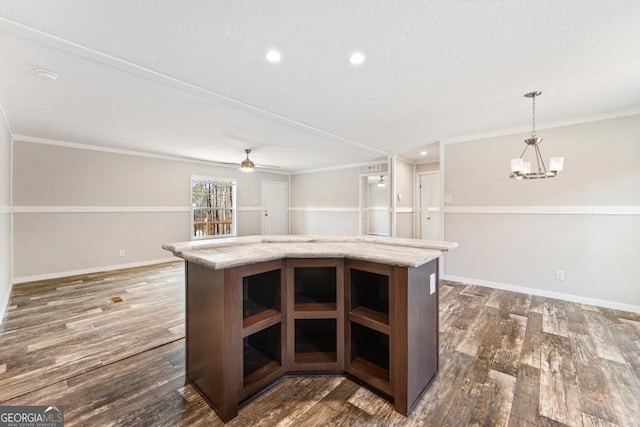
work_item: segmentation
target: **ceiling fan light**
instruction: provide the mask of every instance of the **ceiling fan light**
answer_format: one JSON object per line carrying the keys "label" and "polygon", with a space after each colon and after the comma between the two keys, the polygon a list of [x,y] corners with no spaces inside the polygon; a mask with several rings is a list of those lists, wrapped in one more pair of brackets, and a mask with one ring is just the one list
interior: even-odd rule
{"label": "ceiling fan light", "polygon": [[253,172],[255,167],[254,163],[250,160],[248,159],[242,160],[240,170],[243,172]]}
{"label": "ceiling fan light", "polygon": [[241,162],[240,169],[243,172],[249,173],[254,171],[255,165],[249,158],[249,153],[252,151],[249,149],[245,149],[246,155],[246,159],[245,159]]}

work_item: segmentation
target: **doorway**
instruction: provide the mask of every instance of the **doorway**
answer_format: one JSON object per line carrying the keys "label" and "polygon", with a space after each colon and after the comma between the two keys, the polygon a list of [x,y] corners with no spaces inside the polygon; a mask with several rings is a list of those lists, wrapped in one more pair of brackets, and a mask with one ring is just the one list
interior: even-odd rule
{"label": "doorway", "polygon": [[263,235],[283,235],[289,233],[288,214],[288,183],[284,182],[266,181],[262,181],[262,199],[263,203],[262,216],[263,221],[262,226]]}
{"label": "doorway", "polygon": [[360,196],[361,200],[360,205],[361,222],[360,231],[363,235],[390,236],[390,186],[388,173],[384,173],[375,175],[361,175],[360,182]]}

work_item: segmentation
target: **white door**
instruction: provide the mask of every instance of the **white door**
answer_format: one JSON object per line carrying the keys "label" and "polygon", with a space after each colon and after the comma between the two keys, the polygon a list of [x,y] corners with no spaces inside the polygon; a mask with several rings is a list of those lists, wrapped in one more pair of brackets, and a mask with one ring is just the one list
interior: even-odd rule
{"label": "white door", "polygon": [[440,240],[439,234],[440,232],[440,213],[439,209],[440,197],[440,173],[426,174],[420,175],[420,217],[421,239],[436,240]]}
{"label": "white door", "polygon": [[262,191],[263,207],[262,216],[263,214],[263,225],[262,229],[264,235],[281,235],[289,233],[288,220],[288,184],[284,182],[279,182],[263,181]]}

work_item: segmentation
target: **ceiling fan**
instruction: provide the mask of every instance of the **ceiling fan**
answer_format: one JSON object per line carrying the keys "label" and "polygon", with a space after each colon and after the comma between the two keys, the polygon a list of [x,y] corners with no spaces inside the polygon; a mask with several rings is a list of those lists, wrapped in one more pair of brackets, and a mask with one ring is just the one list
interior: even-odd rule
{"label": "ceiling fan", "polygon": [[[255,168],[262,169],[280,169],[279,166],[272,165],[268,165],[256,164],[249,158],[249,154],[251,153],[252,149],[245,149],[246,157],[240,164],[240,170],[243,172],[253,172]],[[233,165],[237,166],[237,163],[223,162],[215,162],[217,163],[227,165]]]}

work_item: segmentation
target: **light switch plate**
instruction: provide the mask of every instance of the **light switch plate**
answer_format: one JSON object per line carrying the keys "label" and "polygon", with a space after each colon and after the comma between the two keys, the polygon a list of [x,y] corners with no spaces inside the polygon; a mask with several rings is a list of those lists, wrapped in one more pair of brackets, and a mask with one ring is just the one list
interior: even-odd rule
{"label": "light switch plate", "polygon": [[434,273],[430,275],[430,295],[433,295],[436,291],[436,274]]}

